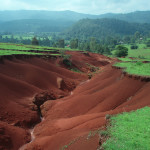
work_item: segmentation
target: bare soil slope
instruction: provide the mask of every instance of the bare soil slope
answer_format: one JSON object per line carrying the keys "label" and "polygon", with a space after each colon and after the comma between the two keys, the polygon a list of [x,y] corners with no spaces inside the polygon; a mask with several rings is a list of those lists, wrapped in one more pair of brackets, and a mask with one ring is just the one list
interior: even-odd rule
{"label": "bare soil slope", "polygon": [[[34,131],[32,135],[33,141],[21,148],[28,150],[55,150],[64,149],[66,144],[69,150],[92,150],[96,149],[99,143],[99,137],[97,136],[90,138],[88,136],[89,131],[98,129],[106,125],[106,114],[116,114],[121,112],[134,110],[143,107],[147,105],[150,106],[150,82],[141,81],[123,74],[121,70],[110,67],[112,60],[104,56],[90,53],[86,54],[78,52],[67,52],[72,55],[71,60],[74,66],[86,73],[82,74],[76,73],[66,70],[60,59],[50,60],[44,60],[39,58],[25,59],[13,59],[13,61],[5,60],[4,64],[0,64],[0,87],[1,91],[0,104],[0,117],[1,121],[0,126],[0,137],[4,137],[4,135],[9,136],[10,143],[8,148],[2,143],[3,139],[0,138],[0,144],[2,148],[7,149],[17,150],[20,147],[25,143],[29,142],[31,137],[27,129],[31,128],[35,123]],[[94,65],[101,68],[99,73],[94,76],[91,80],[88,79],[88,75],[91,71],[89,67]],[[44,91],[47,91],[54,94],[50,95],[49,94],[47,99],[40,99],[42,94],[36,95]],[[35,104],[34,106],[33,100],[35,96],[39,98],[36,102],[40,105],[37,109]],[[40,122],[39,114],[36,111],[40,109],[44,120]],[[18,139],[20,134],[22,134],[22,138]],[[49,98],[55,98],[56,100],[48,99]],[[16,135],[14,135],[14,130],[16,130]],[[17,144],[14,142],[18,141]]]}
{"label": "bare soil slope", "polygon": [[[32,128],[36,124],[40,122],[39,109],[40,105],[49,99],[50,100],[58,99],[66,96],[70,94],[71,90],[72,90],[80,83],[89,79],[87,74],[76,73],[66,69],[66,65],[62,65],[62,58],[49,58],[51,59],[44,58],[30,57],[32,58],[20,57],[17,56],[10,59],[10,57],[2,59],[0,63],[0,149],[11,149],[15,150],[31,140],[31,137],[28,129]],[[77,59],[80,57],[83,58],[82,65],[79,66],[86,72],[90,72],[90,68],[85,64],[88,63],[92,65],[91,61],[97,60],[97,66],[102,66],[100,62],[97,57],[93,57],[92,54],[85,55],[79,52],[75,53],[73,51],[71,55],[78,55],[74,57]],[[45,93],[45,99],[39,97],[40,93]],[[38,99],[35,100],[35,95]],[[98,58],[102,57],[100,54]],[[19,135],[23,136],[19,138]]]}

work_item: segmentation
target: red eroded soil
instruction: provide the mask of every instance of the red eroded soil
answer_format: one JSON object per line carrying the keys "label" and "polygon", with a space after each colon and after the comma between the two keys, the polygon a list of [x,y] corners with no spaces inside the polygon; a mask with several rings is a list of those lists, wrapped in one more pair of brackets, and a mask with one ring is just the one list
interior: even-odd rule
{"label": "red eroded soil", "polygon": [[[96,130],[106,125],[106,120],[105,118],[106,114],[116,114],[121,112],[134,110],[146,106],[150,106],[150,82],[143,81],[124,75],[120,69],[111,68],[111,59],[101,55],[89,53],[83,54],[80,52],[66,52],[71,55],[71,59],[73,66],[84,72],[83,74],[73,72],[66,69],[59,58],[56,59],[44,60],[40,58],[16,59],[15,58],[11,61],[6,59],[3,64],[0,64],[0,87],[1,93],[0,102],[0,145],[7,149],[17,150],[22,145],[28,142],[30,138],[28,131],[35,123],[34,133],[35,139],[23,148],[27,150],[57,150],[61,149],[74,150],[92,150],[97,149],[99,142],[99,136],[88,137],[90,131]],[[95,74],[91,80],[88,80],[88,75],[91,71],[91,66],[100,67],[99,73]],[[41,105],[40,108],[44,120],[39,123],[39,115],[35,104]],[[4,144],[3,139],[4,135],[8,136],[8,145]],[[19,139],[20,134],[22,134],[22,138]],[[36,96],[36,102],[33,100]],[[66,149],[64,145],[68,145]]]}

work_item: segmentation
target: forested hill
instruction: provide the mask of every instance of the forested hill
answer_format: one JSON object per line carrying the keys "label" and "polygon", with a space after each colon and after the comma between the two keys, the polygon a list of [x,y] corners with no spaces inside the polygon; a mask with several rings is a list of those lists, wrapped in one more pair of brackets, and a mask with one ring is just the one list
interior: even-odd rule
{"label": "forested hill", "polygon": [[37,32],[35,33],[42,32],[60,32],[64,30],[74,24],[76,22],[65,20],[49,20],[33,19],[26,19],[22,20],[16,20],[4,22],[0,23],[0,32],[12,32],[10,33],[19,32]]}
{"label": "forested hill", "polygon": [[100,18],[112,18],[125,21],[129,22],[138,23],[150,23],[150,11],[137,11],[135,12],[123,14],[115,14],[111,13],[100,15],[99,19]]}
{"label": "forested hill", "polygon": [[[150,23],[150,11],[141,11],[125,14],[112,14],[96,15],[84,14],[71,11],[52,11],[30,10],[19,10],[17,11],[0,11],[0,32],[13,32],[11,33],[18,32],[61,32],[72,25],[77,22],[72,29],[68,32],[72,32],[71,30],[75,29],[77,33],[78,33],[80,29],[84,30],[79,33],[83,32],[88,31],[87,28],[91,27],[91,28],[87,34],[92,33],[96,34],[101,33],[101,35],[104,35],[109,33],[118,33],[116,32],[123,34],[126,32],[128,34],[134,33],[134,30],[143,30],[139,24],[132,24],[126,23],[128,22],[133,23]],[[116,19],[121,20],[120,22],[112,19]],[[98,19],[96,20],[88,20],[90,19]],[[95,31],[95,28],[97,28],[97,33]],[[123,28],[124,26],[125,30],[123,32]],[[105,18],[110,18],[108,19],[103,19]],[[124,21],[128,21],[126,22],[122,22]],[[101,19],[103,20],[98,20]]]}
{"label": "forested hill", "polygon": [[67,10],[69,11],[53,11],[31,10],[11,10],[9,11],[0,11],[0,21],[7,21],[18,20],[31,19],[48,20],[64,20],[73,21],[77,21],[84,18],[89,18],[94,19],[92,18],[96,18],[100,17],[96,15],[84,14],[71,11]]}
{"label": "forested hill", "polygon": [[150,24],[146,24],[130,23],[123,21],[115,19],[85,19],[78,21],[78,22],[64,32],[63,32],[62,36],[63,35],[68,38],[75,38],[82,39],[86,39],[89,37],[93,37],[100,38],[108,36],[115,36],[120,35],[118,36],[128,35],[132,35],[137,31],[138,31],[142,34],[147,34],[150,30]]}

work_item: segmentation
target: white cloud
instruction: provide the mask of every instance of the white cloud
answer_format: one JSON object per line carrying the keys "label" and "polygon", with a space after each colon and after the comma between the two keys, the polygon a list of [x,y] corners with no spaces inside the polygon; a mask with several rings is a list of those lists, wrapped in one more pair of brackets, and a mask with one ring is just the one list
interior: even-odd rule
{"label": "white cloud", "polygon": [[63,10],[70,10],[79,12],[83,13],[96,14],[100,14],[112,12],[113,13],[123,13],[130,12],[138,10],[149,10],[150,8],[150,1],[146,0],[69,0],[71,1],[65,0],[0,0],[0,10],[18,10],[22,9],[35,10],[58,10],[56,11]]}

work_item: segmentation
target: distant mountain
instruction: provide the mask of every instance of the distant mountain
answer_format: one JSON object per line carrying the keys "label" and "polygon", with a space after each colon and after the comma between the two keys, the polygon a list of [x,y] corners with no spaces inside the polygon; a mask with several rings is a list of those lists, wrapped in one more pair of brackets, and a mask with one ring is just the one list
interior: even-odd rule
{"label": "distant mountain", "polygon": [[30,19],[55,20],[65,20],[74,21],[78,21],[81,19],[86,19],[86,18],[90,19],[107,18],[113,18],[130,22],[143,23],[150,23],[150,11],[138,11],[130,13],[122,14],[114,14],[110,13],[101,15],[94,15],[79,13],[71,11],[53,11],[29,10],[17,10],[15,11],[0,11],[0,21],[6,21],[19,20]]}
{"label": "distant mountain", "polygon": [[138,11],[134,12],[125,14],[115,14],[111,13],[100,15],[99,18],[112,18],[121,20],[129,22],[138,23],[150,23],[150,11]]}
{"label": "distant mountain", "polygon": [[74,24],[74,22],[73,21],[63,20],[48,20],[32,19],[25,19],[23,20],[17,20],[9,21],[1,23],[0,24],[0,32],[13,32],[11,33],[16,32],[60,32],[64,30]]}
{"label": "distant mountain", "polygon": [[17,10],[15,11],[0,11],[0,21],[8,21],[17,20],[32,19],[49,20],[62,20],[77,21],[84,18],[96,18],[99,16],[94,15],[84,14],[71,11],[67,10],[69,11],[46,11],[42,10],[44,11],[38,10]]}
{"label": "distant mountain", "polygon": [[150,11],[140,11],[124,14],[114,14],[108,13],[110,14],[96,15],[84,14],[71,11],[51,11],[31,10],[19,10],[17,11],[0,11],[0,31],[17,32],[60,32],[64,30],[68,27],[80,20],[85,19],[96,19],[111,18],[124,21],[135,23],[150,23]]}
{"label": "distant mountain", "polygon": [[130,23],[125,21],[114,19],[102,18],[104,19],[84,19],[79,21],[71,27],[69,28],[64,32],[61,34],[63,35],[67,38],[71,38],[86,39],[89,37],[93,37],[100,38],[108,36],[117,36],[117,35],[121,36],[128,35],[132,35],[137,31],[138,31],[142,34],[147,34],[150,30],[150,24],[144,24],[134,23]]}

